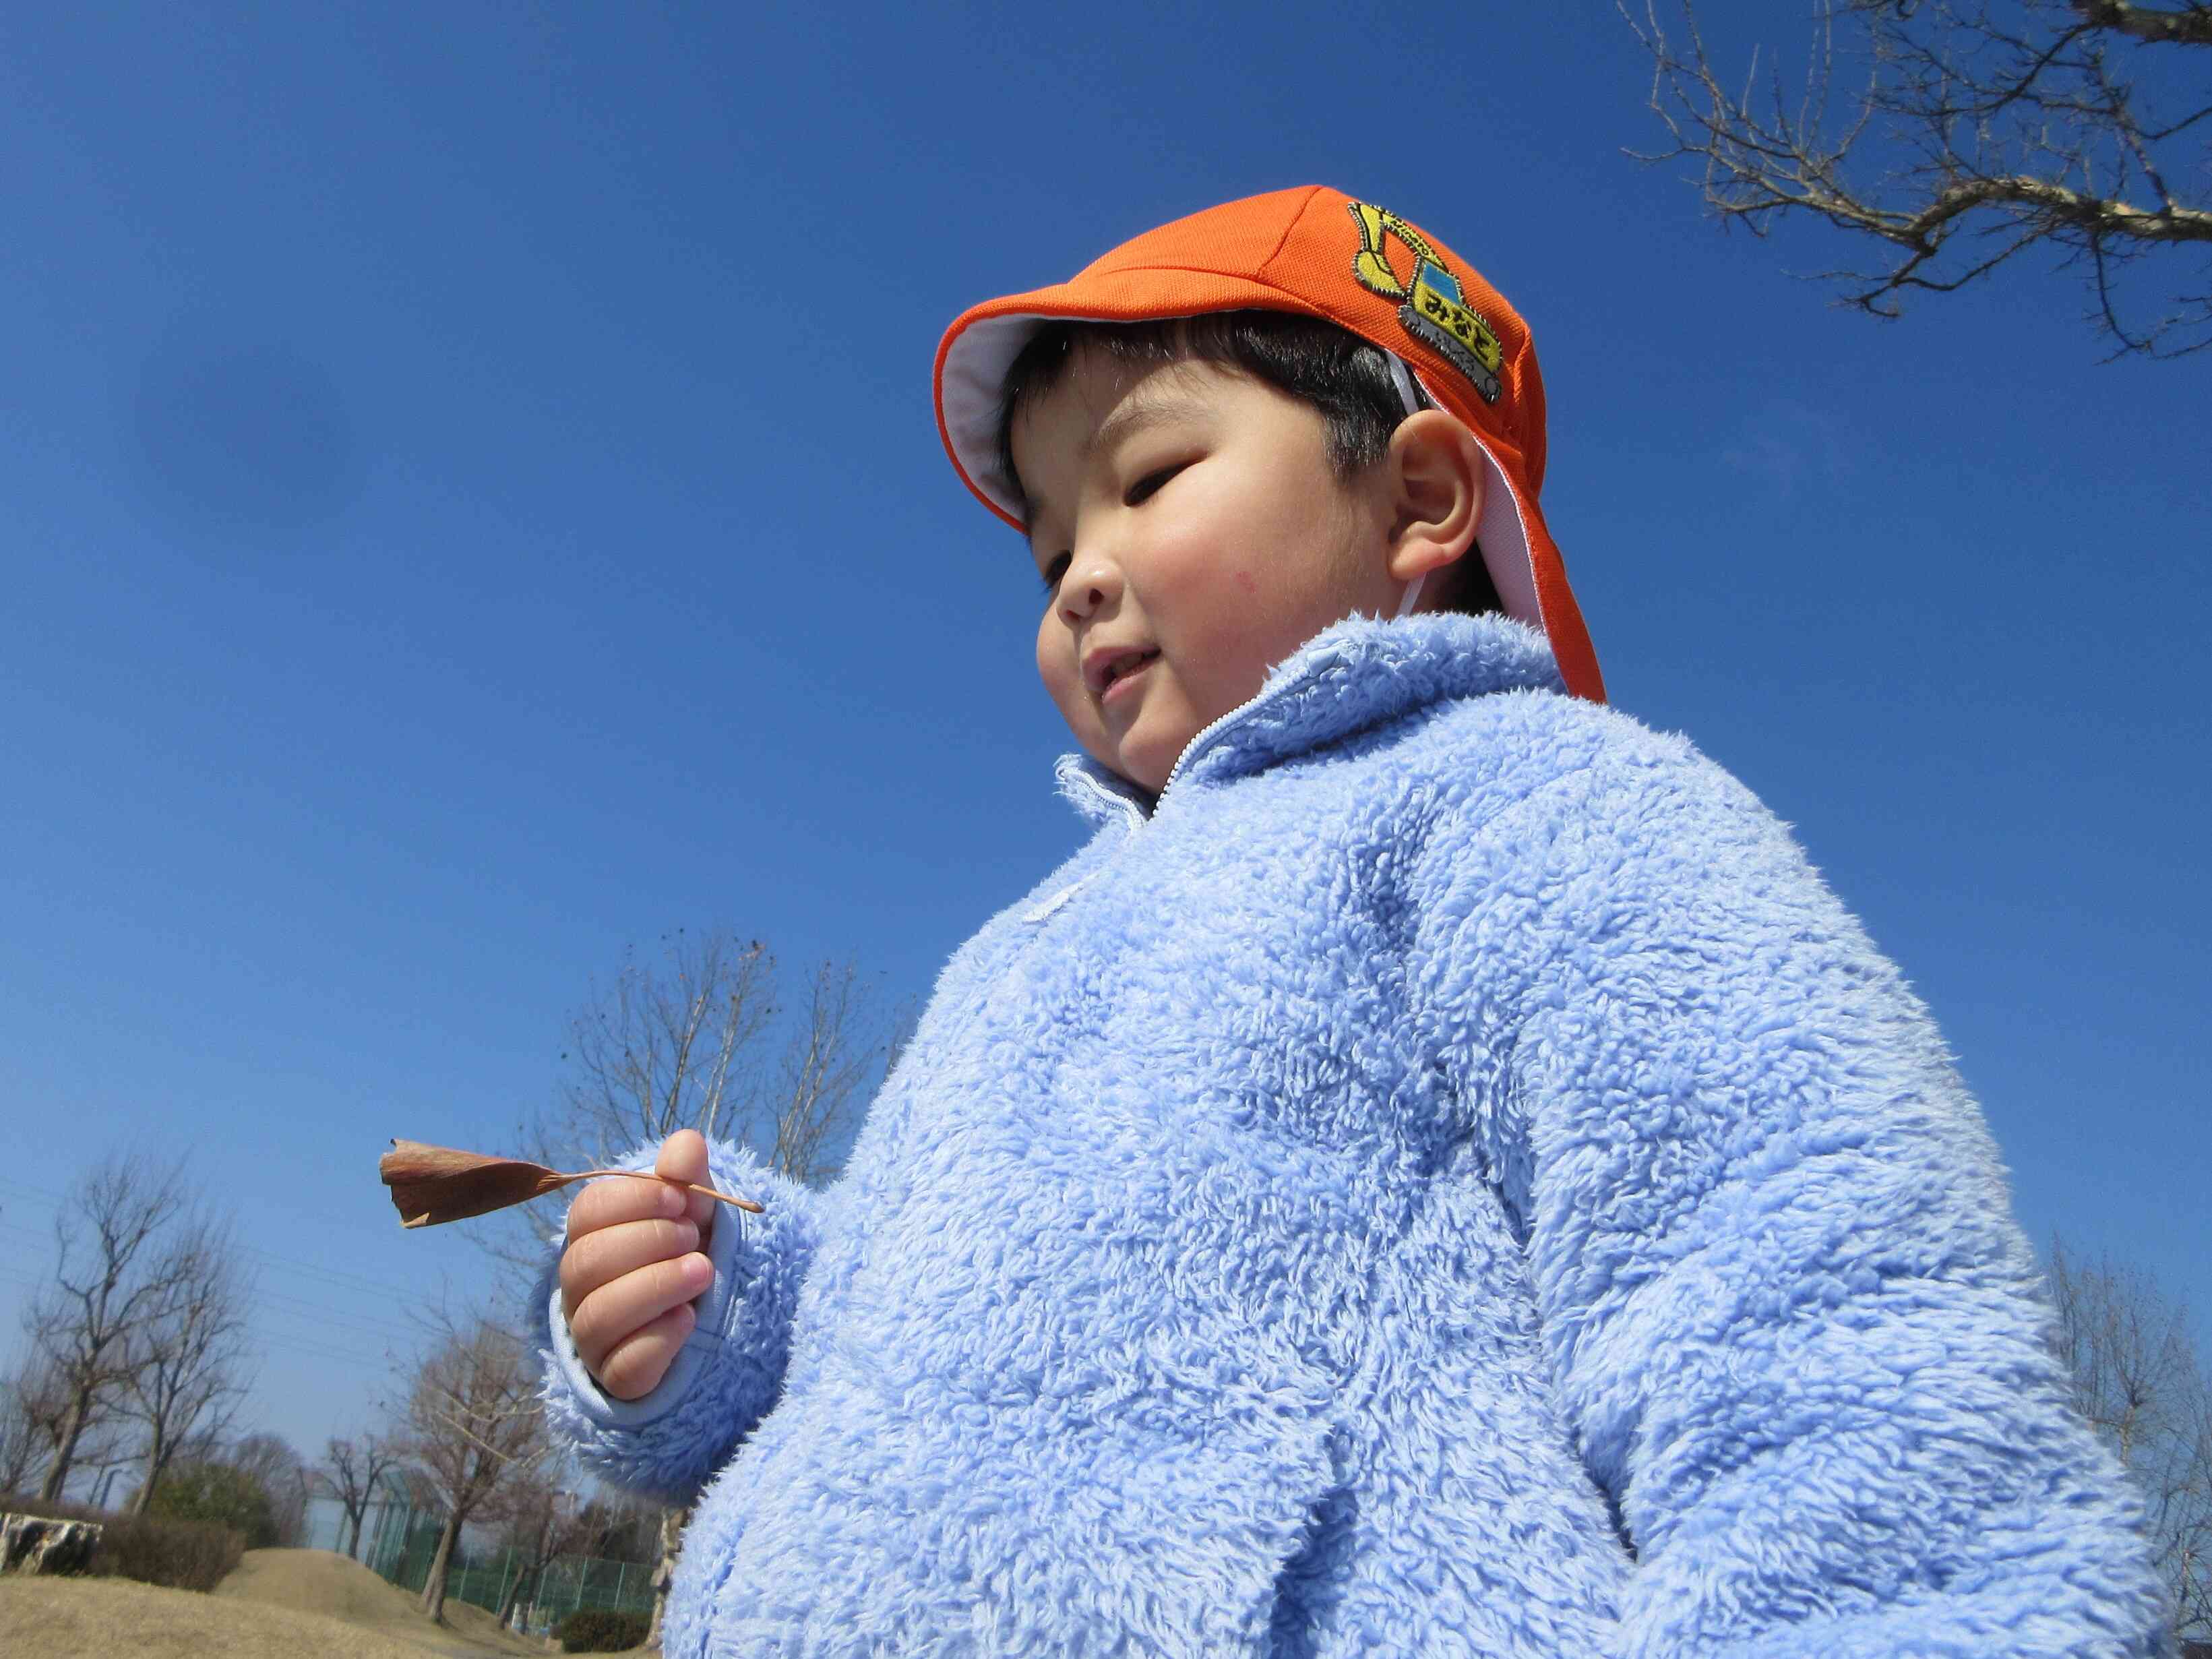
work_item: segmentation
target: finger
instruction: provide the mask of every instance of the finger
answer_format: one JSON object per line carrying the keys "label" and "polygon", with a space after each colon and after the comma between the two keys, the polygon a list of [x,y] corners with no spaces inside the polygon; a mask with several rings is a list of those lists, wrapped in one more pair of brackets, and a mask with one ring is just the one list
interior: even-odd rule
{"label": "finger", "polygon": [[656,1218],[679,1218],[686,1214],[682,1191],[659,1181],[621,1176],[598,1180],[586,1183],[570,1208],[566,1237],[572,1242],[592,1231],[625,1222]]}
{"label": "finger", "polygon": [[[688,1184],[711,1185],[708,1147],[704,1137],[695,1129],[682,1129],[672,1134],[663,1143],[656,1162],[655,1172],[668,1181]],[[696,1193],[685,1193],[690,1218],[699,1227],[702,1238],[710,1236],[717,1201]]]}
{"label": "finger", "polygon": [[622,1342],[607,1355],[597,1374],[605,1390],[617,1399],[629,1401],[641,1397],[659,1384],[696,1325],[696,1315],[687,1303],[667,1310]]}
{"label": "finger", "polygon": [[587,1233],[569,1245],[560,1258],[559,1273],[564,1314],[571,1315],[586,1297],[623,1275],[655,1262],[677,1259],[699,1249],[697,1229],[687,1219],[653,1218],[618,1224]]}
{"label": "finger", "polygon": [[639,1268],[584,1296],[569,1316],[569,1327],[580,1357],[596,1375],[600,1363],[615,1347],[672,1308],[689,1303],[707,1289],[712,1279],[712,1266],[705,1255],[695,1253]]}

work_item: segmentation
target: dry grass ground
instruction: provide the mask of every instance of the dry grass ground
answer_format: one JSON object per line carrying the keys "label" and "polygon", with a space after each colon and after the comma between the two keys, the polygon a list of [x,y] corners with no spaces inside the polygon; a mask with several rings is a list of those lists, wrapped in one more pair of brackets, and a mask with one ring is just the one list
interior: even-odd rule
{"label": "dry grass ground", "polygon": [[414,1598],[345,1557],[317,1550],[264,1550],[247,1553],[240,1567],[210,1595],[158,1588],[118,1579],[46,1579],[13,1575],[0,1579],[0,1654],[27,1659],[422,1659],[425,1653],[459,1659],[544,1653],[545,1645],[502,1632],[489,1613],[449,1601],[445,1625],[434,1625],[415,1609]]}

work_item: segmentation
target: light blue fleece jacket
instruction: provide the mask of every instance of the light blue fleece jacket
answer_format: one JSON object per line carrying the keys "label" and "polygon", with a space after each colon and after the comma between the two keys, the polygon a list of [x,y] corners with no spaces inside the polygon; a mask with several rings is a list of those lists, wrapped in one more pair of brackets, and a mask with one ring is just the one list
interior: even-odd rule
{"label": "light blue fleece jacket", "polygon": [[718,1146],[714,1177],[767,1210],[717,1220],[700,1327],[661,1388],[633,1406],[605,1398],[580,1369],[550,1293],[547,1400],[581,1457],[617,1485],[698,1503],[667,1611],[668,1656],[781,1654],[1662,1656],[2145,1656],[2166,1650],[2136,1502],[2111,1460],[2066,1407],[2036,1278],[1990,1139],[1923,1008],[1758,801],[1685,742],[1564,694],[1540,635],[1499,617],[1340,623],[1278,669],[1260,696],[1196,739],[1155,805],[1089,763],[1063,763],[1063,787],[1097,825],[1087,847],[957,952],[834,1188],[817,1194]]}

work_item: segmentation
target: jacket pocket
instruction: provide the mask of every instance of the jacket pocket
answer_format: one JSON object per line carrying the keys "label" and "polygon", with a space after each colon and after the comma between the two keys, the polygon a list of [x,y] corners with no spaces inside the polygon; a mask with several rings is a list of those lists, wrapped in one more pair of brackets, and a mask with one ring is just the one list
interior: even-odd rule
{"label": "jacket pocket", "polygon": [[1186,1402],[1182,1413],[1121,1412],[1094,1402],[999,1400],[983,1408],[963,1390],[932,1400],[833,1379],[779,1407],[728,1480],[709,1492],[687,1547],[687,1591],[703,1601],[704,1644],[712,1653],[1103,1655],[1266,1658],[1281,1573],[1307,1541],[1316,1504],[1332,1486],[1326,1428],[1304,1389],[1267,1385],[1247,1374],[1238,1395]]}

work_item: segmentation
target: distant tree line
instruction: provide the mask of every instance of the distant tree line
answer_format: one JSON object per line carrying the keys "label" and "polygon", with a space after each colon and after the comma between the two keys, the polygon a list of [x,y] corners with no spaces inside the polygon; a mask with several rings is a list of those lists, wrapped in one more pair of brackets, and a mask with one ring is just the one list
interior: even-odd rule
{"label": "distant tree line", "polygon": [[[653,1505],[584,1493],[556,1455],[538,1400],[534,1334],[487,1312],[423,1315],[421,1350],[401,1362],[387,1420],[331,1439],[313,1467],[276,1437],[237,1431],[254,1372],[249,1318],[255,1289],[240,1247],[179,1167],[118,1154],[73,1185],[57,1218],[50,1280],[24,1313],[21,1362],[0,1386],[0,1491],[58,1499],[74,1479],[126,1473],[125,1510],[224,1524],[252,1547],[304,1543],[309,1500],[325,1497],[343,1516],[337,1543],[356,1559],[380,1498],[396,1490],[442,1520],[421,1605],[437,1617],[465,1530],[489,1530],[519,1562],[501,1616],[515,1617],[554,1559],[579,1553],[655,1563],[655,1629],[685,1516]],[[836,1175],[864,1110],[911,1024],[851,963],[823,963],[788,978],[764,945],[725,928],[668,934],[656,958],[630,957],[570,1021],[559,1098],[516,1130],[521,1149],[599,1162],[688,1127],[747,1146],[768,1165],[815,1186]],[[480,1234],[507,1279],[488,1308],[522,1306],[520,1286],[543,1267],[549,1243],[546,1214],[514,1211]]]}
{"label": "distant tree line", "polygon": [[253,1285],[228,1222],[216,1216],[182,1169],[137,1153],[112,1156],[76,1182],[54,1219],[55,1256],[46,1284],[21,1316],[25,1358],[0,1389],[0,1490],[27,1490],[36,1474],[35,1496],[48,1502],[62,1498],[73,1472],[136,1466],[130,1512],[145,1513],[178,1461],[204,1463],[232,1437],[233,1419],[253,1379],[248,1332]]}

